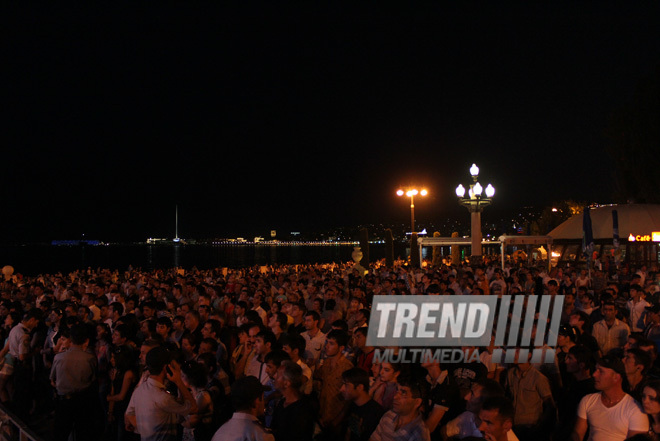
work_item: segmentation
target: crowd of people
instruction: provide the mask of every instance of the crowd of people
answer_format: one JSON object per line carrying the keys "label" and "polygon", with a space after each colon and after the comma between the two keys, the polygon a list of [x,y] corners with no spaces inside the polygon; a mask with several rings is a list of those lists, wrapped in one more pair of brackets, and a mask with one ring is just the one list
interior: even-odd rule
{"label": "crowd of people", "polygon": [[[592,440],[660,440],[660,272],[658,266],[600,265],[585,269],[548,268],[509,262],[502,269],[496,259],[477,264],[447,263],[414,268],[401,261],[390,267],[381,262],[371,264],[364,275],[351,263],[270,266],[239,269],[124,271],[86,269],[68,274],[10,277],[0,283],[0,316],[4,345],[0,359],[0,402],[28,425],[47,415],[53,416],[52,440],[141,440],[193,441],[256,440],[299,441],[345,440],[354,441],[479,439],[535,441]],[[512,364],[492,359],[493,346],[463,349],[477,351],[480,356],[449,364],[430,357],[414,363],[391,363],[373,357],[377,349],[366,344],[374,295],[419,295],[564,296],[554,363],[535,364],[521,354]]]}

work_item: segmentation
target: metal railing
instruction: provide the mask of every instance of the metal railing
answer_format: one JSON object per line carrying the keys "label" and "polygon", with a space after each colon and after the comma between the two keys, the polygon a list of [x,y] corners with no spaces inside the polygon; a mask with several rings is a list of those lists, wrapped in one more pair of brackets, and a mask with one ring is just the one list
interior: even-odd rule
{"label": "metal railing", "polygon": [[7,409],[4,405],[0,404],[0,441],[45,441],[45,439],[37,434],[31,429],[20,419],[14,414]]}

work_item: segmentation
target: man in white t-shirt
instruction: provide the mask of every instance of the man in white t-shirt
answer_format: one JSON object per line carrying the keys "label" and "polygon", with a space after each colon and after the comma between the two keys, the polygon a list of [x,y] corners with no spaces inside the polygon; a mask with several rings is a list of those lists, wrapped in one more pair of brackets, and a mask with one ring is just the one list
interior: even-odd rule
{"label": "man in white t-shirt", "polygon": [[638,403],[628,394],[623,391],[622,382],[625,377],[625,367],[622,361],[614,356],[605,356],[599,360],[593,375],[596,389],[601,392],[587,395],[580,401],[577,413],[577,420],[572,435],[572,441],[582,441],[589,428],[589,441],[622,441],[637,434],[649,433],[649,417],[643,413]]}

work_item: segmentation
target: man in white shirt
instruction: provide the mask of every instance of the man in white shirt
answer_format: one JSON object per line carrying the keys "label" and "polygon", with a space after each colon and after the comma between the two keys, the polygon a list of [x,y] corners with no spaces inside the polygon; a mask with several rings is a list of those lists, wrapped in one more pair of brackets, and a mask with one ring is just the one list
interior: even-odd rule
{"label": "man in white shirt", "polygon": [[630,329],[627,324],[616,319],[616,307],[613,301],[606,301],[602,307],[603,319],[595,323],[593,327],[592,334],[598,343],[602,354],[605,355],[612,349],[621,348],[625,344],[630,333]]}
{"label": "man in white shirt", "polygon": [[263,441],[274,441],[273,435],[266,432],[259,422],[258,417],[264,415],[264,387],[255,376],[247,376],[238,379],[231,385],[231,400],[233,405],[236,410],[231,418],[219,428],[213,436],[212,441],[242,441],[246,440]]}
{"label": "man in white shirt", "polygon": [[644,298],[644,292],[641,286],[636,284],[630,285],[630,299],[627,303],[627,307],[629,312],[629,321],[632,332],[643,332],[646,326],[646,307],[651,306]]}
{"label": "man in white shirt", "polygon": [[622,441],[638,434],[648,433],[649,427],[649,417],[643,413],[639,405],[631,396],[624,392],[622,384],[626,374],[623,362],[615,356],[605,356],[599,360],[593,375],[595,388],[601,392],[587,395],[580,401],[577,413],[577,420],[572,435],[572,441],[583,441],[585,434],[589,430],[589,441]]}

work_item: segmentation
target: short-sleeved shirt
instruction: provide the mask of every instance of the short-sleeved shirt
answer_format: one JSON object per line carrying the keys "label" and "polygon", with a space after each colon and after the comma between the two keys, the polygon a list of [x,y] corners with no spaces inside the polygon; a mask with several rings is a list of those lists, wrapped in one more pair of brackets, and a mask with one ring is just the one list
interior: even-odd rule
{"label": "short-sleeved shirt", "polygon": [[255,417],[246,413],[239,412],[235,412],[230,420],[223,424],[214,434],[212,441],[274,441],[274,436],[266,432]]}
{"label": "short-sleeved shirt", "polygon": [[28,355],[30,348],[30,330],[21,323],[19,323],[11,329],[8,338],[9,349],[9,354],[18,360],[21,355]]}
{"label": "short-sleeved shirt", "polygon": [[511,368],[507,373],[507,384],[510,389],[515,410],[514,425],[532,425],[537,423],[543,411],[543,399],[552,395],[548,379],[534,367],[530,367],[527,371],[521,374],[518,368]]}
{"label": "short-sleeved shirt", "polygon": [[66,395],[81,392],[90,387],[94,381],[96,376],[97,360],[96,356],[77,347],[74,346],[65,352],[59,353],[54,357],[53,364],[51,370],[50,379],[55,382],[56,388],[58,395]]}
{"label": "short-sleeved shirt", "polygon": [[166,390],[165,385],[151,377],[136,388],[130,400],[126,414],[135,416],[137,423],[137,431],[141,436],[141,441],[175,441],[179,422],[179,416],[184,416],[189,413],[192,403],[187,401],[180,403],[170,394]]}
{"label": "short-sleeved shirt", "polygon": [[589,427],[589,441],[618,441],[626,439],[629,431],[648,432],[649,428],[649,421],[648,416],[643,413],[639,406],[631,396],[626,394],[620,402],[609,409],[602,403],[601,392],[587,395],[580,402],[577,412],[578,417],[587,420]]}

